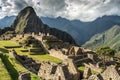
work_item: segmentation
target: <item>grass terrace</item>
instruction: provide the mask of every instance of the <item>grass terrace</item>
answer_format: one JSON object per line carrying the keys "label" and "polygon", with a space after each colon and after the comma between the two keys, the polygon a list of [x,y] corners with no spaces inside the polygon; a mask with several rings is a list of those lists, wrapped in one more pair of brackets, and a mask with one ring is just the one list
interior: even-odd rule
{"label": "grass terrace", "polygon": [[45,61],[49,61],[57,63],[61,62],[63,61],[59,59],[51,56],[48,54],[43,53],[45,52],[28,52],[30,51],[26,52],[25,52],[20,51],[25,49],[24,48],[17,48],[15,49],[18,55],[27,55],[29,57],[33,58],[34,60]]}
{"label": "grass terrace", "polygon": [[0,80],[12,80],[10,76],[3,63],[0,57]]}
{"label": "grass terrace", "polygon": [[[25,68],[12,56],[8,54],[9,56],[9,58],[8,59],[13,66],[17,71],[18,73],[18,71],[29,72],[26,68]],[[40,78],[36,75],[34,73],[30,72],[31,74],[31,76],[32,80],[40,80]]]}
{"label": "grass terrace", "polygon": [[4,53],[8,53],[8,50],[10,49],[5,48],[6,46],[9,47],[18,47],[20,45],[18,44],[17,43],[13,41],[8,41],[6,40],[2,41],[4,40],[0,41],[0,51],[2,51]]}
{"label": "grass terrace", "polygon": [[8,41],[10,40],[6,41],[8,40],[3,40],[1,41],[0,42],[0,47],[9,46],[20,46],[20,45],[13,41]]}
{"label": "grass terrace", "polygon": [[[21,71],[25,72],[29,72],[29,71],[20,64],[14,57],[9,54],[7,54],[8,52],[8,50],[14,48],[18,55],[27,55],[29,57],[33,58],[34,60],[45,61],[49,61],[57,63],[61,62],[63,61],[59,59],[51,56],[49,54],[45,54],[43,51],[35,52],[29,52],[29,49],[31,49],[31,47],[29,46],[27,46],[27,49],[28,51],[25,51],[25,52],[21,50],[27,50],[25,49],[21,47],[17,47],[20,46],[19,44],[13,41],[7,40],[3,40],[1,41],[0,42],[0,51],[5,55],[1,57],[0,60],[0,65],[1,63],[0,68],[0,80],[17,80],[18,78],[18,72]],[[40,80],[40,78],[36,75],[35,74],[30,72],[31,73],[31,76],[32,80]],[[41,49],[41,47],[33,47],[32,49]],[[3,65],[7,66],[6,68],[2,67],[5,66]],[[5,52],[6,54],[4,54]],[[4,62],[4,65],[3,64]]]}
{"label": "grass terrace", "polygon": [[[27,50],[21,47],[19,48],[17,47],[16,49],[15,46],[21,46],[15,42],[11,41],[0,41],[0,51],[5,52],[3,53],[8,53],[8,50],[12,48],[13,46],[16,51],[18,55],[27,55],[29,57],[33,58],[35,60],[45,61],[49,61],[57,63],[61,62],[63,61],[59,59],[51,56],[49,54],[45,54],[43,51],[39,52],[33,52],[25,51],[27,52],[22,52],[22,50]],[[41,47],[35,47],[37,48],[32,48],[33,49],[38,49]],[[27,47],[28,50],[31,49],[31,48],[32,47]],[[3,46],[9,47],[11,48],[6,48]]]}

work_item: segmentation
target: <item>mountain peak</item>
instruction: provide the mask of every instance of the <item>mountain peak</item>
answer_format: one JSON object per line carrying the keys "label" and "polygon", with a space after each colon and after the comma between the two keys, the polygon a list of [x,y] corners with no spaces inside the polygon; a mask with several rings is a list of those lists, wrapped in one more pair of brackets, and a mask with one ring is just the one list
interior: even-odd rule
{"label": "mountain peak", "polygon": [[20,12],[16,18],[13,24],[12,25],[12,26],[15,30],[16,33],[32,33],[33,32],[37,34],[40,32],[45,34],[49,33],[50,35],[54,35],[55,36],[59,39],[64,41],[65,42],[75,43],[74,39],[67,33],[63,31],[53,28],[51,28],[47,25],[43,24],[41,20],[36,14],[33,8],[31,7],[27,7],[25,8],[21,11]]}
{"label": "mountain peak", "polygon": [[34,7],[29,6],[25,8],[21,11],[26,11],[35,12],[33,8]]}
{"label": "mountain peak", "polygon": [[[38,31],[40,28],[39,27],[43,25],[42,22],[36,14],[33,8],[29,6],[27,7],[20,11],[20,12],[16,18],[13,24],[12,25],[13,28],[15,28],[15,31],[18,33],[30,32],[34,32],[38,33]],[[36,25],[37,29],[33,27],[35,27]]]}
{"label": "mountain peak", "polygon": [[21,11],[19,14],[20,15],[25,15],[27,13],[36,15],[36,13],[32,7],[30,6],[27,7],[22,10]]}

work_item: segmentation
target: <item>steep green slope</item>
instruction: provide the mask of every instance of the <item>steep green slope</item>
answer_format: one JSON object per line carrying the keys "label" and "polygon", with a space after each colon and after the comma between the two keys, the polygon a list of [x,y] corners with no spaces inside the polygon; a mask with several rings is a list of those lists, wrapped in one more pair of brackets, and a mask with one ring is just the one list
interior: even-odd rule
{"label": "steep green slope", "polygon": [[102,46],[108,46],[117,50],[120,51],[120,26],[114,25],[116,26],[114,26],[108,30],[102,33],[97,34],[94,36],[87,42],[83,45],[83,47],[93,49],[95,49]]}

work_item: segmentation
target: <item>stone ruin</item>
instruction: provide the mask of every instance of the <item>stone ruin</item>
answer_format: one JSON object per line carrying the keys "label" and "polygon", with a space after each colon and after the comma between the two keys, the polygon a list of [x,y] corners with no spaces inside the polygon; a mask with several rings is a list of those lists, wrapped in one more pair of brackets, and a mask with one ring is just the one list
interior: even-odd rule
{"label": "stone ruin", "polygon": [[31,80],[30,73],[26,72],[19,72],[19,75],[18,80]]}
{"label": "stone ruin", "polygon": [[48,50],[48,51],[50,55],[58,58],[64,60],[68,58],[70,58],[74,60],[77,64],[80,64],[84,62],[88,63],[89,62],[94,63],[92,62],[97,62],[97,60],[99,60],[95,52],[94,52],[90,50],[85,49],[77,46],[72,46],[72,47],[68,49],[64,48],[60,49],[55,49],[55,48]]}
{"label": "stone ruin", "polygon": [[37,62],[31,58],[30,58],[26,56],[21,56],[17,55],[16,51],[13,49],[9,51],[9,52],[12,56],[16,58],[16,60],[17,60],[26,68],[30,71],[36,74],[37,74],[37,73],[39,69],[40,63]]}
{"label": "stone ruin", "polygon": [[82,51],[82,49],[80,47],[76,46],[72,46],[68,51],[68,55],[75,55],[75,56],[83,54]]}
{"label": "stone ruin", "polygon": [[76,67],[71,59],[70,60],[66,60],[66,63],[61,63],[57,64],[49,62],[43,62],[40,67],[38,74],[38,76],[39,76],[44,80],[79,80],[79,72],[78,72]]}
{"label": "stone ruin", "polygon": [[95,63],[99,60],[98,57],[95,52],[91,51],[92,50],[82,48],[77,46],[72,46],[68,51],[68,55],[67,53],[68,58],[70,58],[74,60],[77,66],[83,65],[83,63]]}
{"label": "stone ruin", "polygon": [[96,65],[98,64],[87,63],[89,64],[85,63],[84,62],[84,66],[89,68],[94,71],[100,73],[104,70],[100,69],[102,68]]}
{"label": "stone ruin", "polygon": [[17,61],[20,61],[23,65],[23,66],[29,70],[30,71],[36,74],[37,74],[37,73],[39,69],[40,63],[38,63],[34,60],[33,59],[26,56],[19,56],[19,60]]}
{"label": "stone ruin", "polygon": [[[65,63],[56,64],[51,62],[40,62],[39,64],[31,58],[29,58],[26,56],[18,56],[15,52],[14,50],[10,51],[11,54],[16,57],[16,59],[22,63],[26,68],[35,73],[44,80],[79,80],[79,72],[78,72],[76,67],[73,62],[74,61],[76,64],[91,63],[86,65],[88,65],[85,69],[83,75],[84,79],[82,80],[113,80],[111,79],[116,80],[120,80],[120,76],[119,73],[120,71],[115,67],[111,66],[107,67],[107,69],[102,73],[94,75],[91,74],[91,69],[95,70],[96,68],[96,71],[99,71],[99,67],[97,67],[97,64],[96,63],[100,61],[97,61],[98,59],[97,55],[92,51],[88,49],[86,49],[76,46],[72,46],[68,48],[63,48],[56,50],[54,48],[52,49],[51,50],[51,54],[50,52],[49,50],[50,55],[51,55],[52,52],[52,56],[56,55],[55,56],[55,57],[65,60]],[[44,38],[48,38],[50,37],[46,37]],[[72,62],[71,59],[73,59],[73,60]],[[70,59],[68,60],[65,59]],[[92,63],[93,65],[91,65]],[[95,63],[96,65],[94,65]],[[101,73],[101,70],[100,71]]]}
{"label": "stone ruin", "polygon": [[[57,45],[55,44],[56,45],[51,45],[50,49],[45,49],[45,52],[49,53],[50,55],[63,60],[70,58],[73,59],[78,66],[85,62],[88,63],[88,62],[92,63],[97,61],[98,59],[96,53],[93,52],[93,51],[79,47],[80,46],[74,46],[68,43],[60,42],[61,43]],[[55,41],[59,41],[60,40],[55,37],[50,35],[45,35],[47,36],[38,36],[42,38],[42,41],[41,39],[39,40],[42,44],[40,45],[43,45],[44,48],[47,48],[47,45],[44,44],[44,40],[46,40],[50,41],[48,40],[53,41],[51,40]],[[41,32],[40,35],[42,34]]]}
{"label": "stone ruin", "polygon": [[98,56],[95,54],[96,53],[91,50],[82,48],[83,47],[73,46],[70,48],[69,47],[68,54],[66,55],[75,56],[80,56],[87,57],[93,60],[96,60],[94,59]]}
{"label": "stone ruin", "polygon": [[91,69],[87,67],[86,66],[83,74],[83,76],[85,79],[88,78],[91,74],[92,76]]}
{"label": "stone ruin", "polygon": [[[36,73],[40,77],[44,80],[79,80],[79,73],[76,66],[73,61],[72,59],[68,59],[64,61],[66,62],[57,64],[56,63],[48,62],[40,62],[38,63],[31,58],[29,58],[26,56],[21,56],[17,55],[17,54],[14,49],[12,51],[11,49],[9,53],[13,55],[23,66],[32,72]],[[29,76],[30,75],[26,73],[22,73],[21,75],[20,73],[19,80],[31,80],[28,78],[29,79],[25,78]]]}
{"label": "stone ruin", "polygon": [[9,32],[3,33],[5,34],[0,35],[0,40],[9,40],[16,36],[16,34],[15,33],[11,31],[9,34]]}
{"label": "stone ruin", "polygon": [[108,67],[107,68],[101,75],[103,78],[103,80],[120,80],[120,70],[116,67],[112,65]]}
{"label": "stone ruin", "polygon": [[[101,76],[99,75],[92,75],[89,77],[90,78],[86,80],[102,80]],[[84,79],[83,78],[83,80],[84,80]]]}
{"label": "stone ruin", "polygon": [[[120,72],[119,68],[118,68],[113,65],[110,66],[109,66],[102,72],[97,74],[89,75],[90,76],[86,75],[87,76],[86,79],[85,78],[81,80],[83,80],[120,80]],[[86,74],[90,74],[90,72],[88,71],[86,71]]]}

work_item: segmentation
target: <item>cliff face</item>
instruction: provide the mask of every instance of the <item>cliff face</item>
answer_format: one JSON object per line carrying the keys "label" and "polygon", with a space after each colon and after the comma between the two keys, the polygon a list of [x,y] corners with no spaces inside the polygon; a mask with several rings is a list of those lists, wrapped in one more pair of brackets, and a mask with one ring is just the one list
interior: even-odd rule
{"label": "cliff face", "polygon": [[14,28],[16,33],[29,33],[33,32],[37,34],[40,32],[47,34],[48,33],[51,35],[53,35],[57,37],[59,39],[63,40],[64,42],[68,42],[76,44],[75,43],[75,42],[73,38],[69,34],[65,32],[54,28],[50,28],[50,27],[42,23],[42,22],[36,14],[33,8],[31,7],[27,7],[21,11],[20,12],[11,26],[13,28]]}

